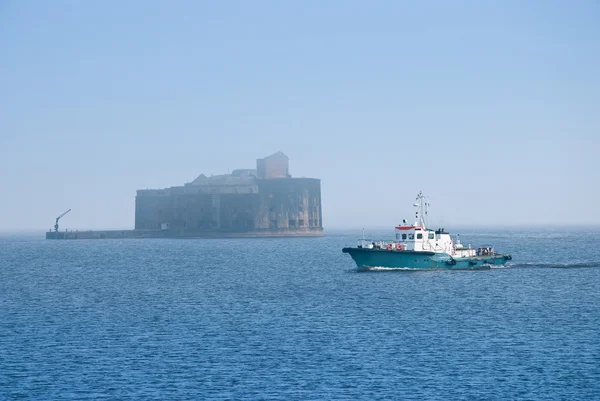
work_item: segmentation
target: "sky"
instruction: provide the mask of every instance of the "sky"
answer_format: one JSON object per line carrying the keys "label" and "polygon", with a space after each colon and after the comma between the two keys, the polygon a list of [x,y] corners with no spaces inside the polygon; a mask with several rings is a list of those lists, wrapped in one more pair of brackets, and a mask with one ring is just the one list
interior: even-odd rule
{"label": "sky", "polygon": [[133,228],[136,189],[179,186],[201,174],[220,174],[238,168],[254,168],[257,159],[282,150],[290,159],[291,175],[321,178],[324,228],[389,227],[414,214],[412,204],[419,190],[429,196],[431,225],[523,226],[542,225],[600,225],[600,3],[594,0],[556,1],[326,1],[65,1],[1,0],[0,11],[0,231],[50,229],[57,215],[70,208],[60,227],[72,229]]}

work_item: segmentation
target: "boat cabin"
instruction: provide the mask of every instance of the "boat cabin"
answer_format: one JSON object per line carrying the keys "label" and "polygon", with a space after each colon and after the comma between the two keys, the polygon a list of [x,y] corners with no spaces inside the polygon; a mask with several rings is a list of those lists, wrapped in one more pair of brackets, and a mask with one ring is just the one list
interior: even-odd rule
{"label": "boat cabin", "polygon": [[414,251],[422,251],[445,252],[449,253],[454,249],[454,245],[449,233],[442,228],[435,230],[424,228],[419,225],[410,225],[404,224],[395,227],[396,235],[396,241],[400,242],[405,250]]}
{"label": "boat cabin", "polygon": [[447,253],[456,257],[466,257],[475,256],[475,250],[469,246],[465,248],[460,242],[460,238],[457,234],[456,244],[448,232],[443,227],[436,230],[424,228],[417,225],[403,225],[395,226],[396,236],[396,241],[401,245],[400,248],[409,251],[427,251],[439,253]]}

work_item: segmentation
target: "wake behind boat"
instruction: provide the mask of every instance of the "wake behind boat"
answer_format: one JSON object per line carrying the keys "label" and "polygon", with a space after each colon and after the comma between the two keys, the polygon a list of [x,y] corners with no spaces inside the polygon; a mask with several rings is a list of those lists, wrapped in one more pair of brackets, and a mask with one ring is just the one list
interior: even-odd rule
{"label": "wake behind boat", "polygon": [[507,261],[512,259],[511,255],[496,253],[492,245],[483,245],[473,249],[470,244],[466,247],[461,244],[458,234],[455,243],[451,235],[442,228],[435,230],[426,227],[425,216],[429,205],[421,191],[417,197],[414,206],[418,208],[415,224],[409,225],[403,219],[403,224],[395,227],[396,241],[378,241],[368,240],[364,238],[358,241],[358,247],[346,247],[342,249],[342,253],[348,253],[356,263],[358,267],[375,267],[409,269],[477,269],[493,265],[504,265]]}

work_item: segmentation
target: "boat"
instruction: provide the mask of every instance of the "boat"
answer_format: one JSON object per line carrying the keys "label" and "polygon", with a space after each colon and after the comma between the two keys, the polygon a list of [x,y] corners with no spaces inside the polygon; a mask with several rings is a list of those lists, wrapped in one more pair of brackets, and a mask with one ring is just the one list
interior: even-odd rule
{"label": "boat", "polygon": [[507,261],[512,260],[512,255],[497,253],[492,245],[481,245],[477,247],[465,246],[460,242],[460,234],[455,235],[455,239],[444,228],[432,229],[427,227],[425,219],[430,204],[427,198],[420,191],[413,206],[417,207],[415,223],[410,224],[404,219],[402,224],[395,227],[395,240],[389,241],[377,241],[363,238],[359,239],[357,247],[343,247],[342,252],[350,255],[359,268],[382,268],[415,270],[428,269],[479,269],[505,265]]}

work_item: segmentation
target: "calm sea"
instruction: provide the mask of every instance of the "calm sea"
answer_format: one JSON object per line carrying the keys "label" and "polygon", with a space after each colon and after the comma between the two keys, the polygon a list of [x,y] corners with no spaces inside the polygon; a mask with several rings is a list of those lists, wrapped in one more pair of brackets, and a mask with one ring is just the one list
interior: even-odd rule
{"label": "calm sea", "polygon": [[[353,245],[360,232],[329,232],[324,238],[195,240],[109,240],[45,241],[42,235],[0,235],[0,399],[52,400],[125,399],[137,400],[260,399],[300,400],[451,399],[519,400],[538,399],[600,400],[600,229],[504,230],[462,230],[462,243],[489,243],[514,256],[508,267],[477,271],[357,271],[349,256],[341,253],[342,246]],[[384,233],[368,233],[384,238]]]}

